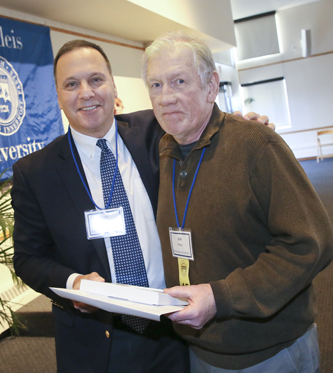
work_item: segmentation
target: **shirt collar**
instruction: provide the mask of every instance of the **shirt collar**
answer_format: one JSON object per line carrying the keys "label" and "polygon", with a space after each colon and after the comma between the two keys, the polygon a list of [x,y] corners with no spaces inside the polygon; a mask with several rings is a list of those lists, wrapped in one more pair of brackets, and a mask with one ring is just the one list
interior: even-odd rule
{"label": "shirt collar", "polygon": [[[77,131],[70,127],[70,130],[76,146],[82,153],[90,159],[94,159],[96,152],[96,148],[100,149],[96,146],[97,138],[91,136],[85,135]],[[103,138],[106,139],[110,146],[113,151],[115,150],[115,118],[110,129]]]}

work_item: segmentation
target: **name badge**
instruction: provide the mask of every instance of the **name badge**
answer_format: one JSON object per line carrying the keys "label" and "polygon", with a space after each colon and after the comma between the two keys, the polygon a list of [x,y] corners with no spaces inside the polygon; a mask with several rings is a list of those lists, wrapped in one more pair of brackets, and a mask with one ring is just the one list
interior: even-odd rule
{"label": "name badge", "polygon": [[169,234],[172,252],[173,256],[179,258],[183,259],[194,260],[193,250],[191,236],[191,230],[189,229],[173,228],[169,228]]}
{"label": "name badge", "polygon": [[115,208],[103,210],[92,210],[84,212],[85,216],[85,221],[87,236],[87,240],[102,238],[106,238],[115,236],[126,235],[126,229],[124,217],[123,208],[119,207],[120,208]]}

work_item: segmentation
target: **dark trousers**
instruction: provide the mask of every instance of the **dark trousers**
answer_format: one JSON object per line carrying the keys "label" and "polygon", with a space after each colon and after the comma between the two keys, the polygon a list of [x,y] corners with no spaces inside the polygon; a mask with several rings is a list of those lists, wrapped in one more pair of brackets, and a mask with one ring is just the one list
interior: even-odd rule
{"label": "dark trousers", "polygon": [[160,333],[160,325],[155,331],[151,330],[147,335],[141,335],[124,330],[113,328],[111,353],[109,365],[107,373],[187,373],[190,371],[189,364],[189,353],[188,348],[174,333]]}

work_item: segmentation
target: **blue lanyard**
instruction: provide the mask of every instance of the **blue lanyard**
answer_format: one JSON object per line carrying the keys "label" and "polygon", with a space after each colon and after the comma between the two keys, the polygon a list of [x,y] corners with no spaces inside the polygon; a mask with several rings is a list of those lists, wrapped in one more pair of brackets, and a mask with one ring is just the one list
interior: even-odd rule
{"label": "blue lanyard", "polygon": [[[184,214],[183,220],[181,228],[182,229],[184,228],[185,222],[186,217],[189,203],[192,192],[197,176],[206,148],[204,148],[201,155],[195,174],[192,183],[189,193],[185,209]],[[172,182],[173,190],[173,198],[175,214],[177,225],[180,229],[180,227],[177,210],[175,194],[175,167],[176,161],[174,158],[173,169],[173,178]]]}
{"label": "blue lanyard", "polygon": [[[72,143],[70,135],[70,129],[68,129],[68,137],[71,153],[79,175],[83,185],[90,199],[94,205],[97,209],[103,210],[105,209],[104,208],[99,207],[94,201],[90,192],[85,182],[78,166],[77,160],[76,160],[72,145]],[[110,206],[112,198],[114,187],[117,171],[118,173],[118,156],[117,139],[118,135],[117,126],[117,122],[115,119],[115,134],[116,154],[116,165],[114,174],[112,182],[109,200],[107,205],[105,208],[107,210]]]}

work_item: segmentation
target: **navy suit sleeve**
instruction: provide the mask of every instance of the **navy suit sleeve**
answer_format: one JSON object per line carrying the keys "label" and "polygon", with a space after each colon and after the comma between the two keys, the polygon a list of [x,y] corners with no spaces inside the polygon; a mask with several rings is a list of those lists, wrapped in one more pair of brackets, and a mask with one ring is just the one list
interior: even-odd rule
{"label": "navy suit sleeve", "polygon": [[49,289],[49,286],[58,287],[66,287],[66,282],[69,275],[73,273],[73,270],[61,264],[56,257],[54,248],[55,244],[46,223],[40,206],[18,163],[13,165],[13,185],[11,193],[15,220],[14,237],[14,246],[15,250],[13,260],[16,273],[23,281],[37,291],[40,292],[53,299],[57,298],[53,292]]}
{"label": "navy suit sleeve", "polygon": [[92,272],[97,272],[107,281],[111,280],[104,240],[100,239],[89,241],[86,234],[84,215],[84,211],[93,209],[94,207],[81,181],[75,166],[69,147],[67,138],[64,136],[57,139],[43,149],[19,160],[13,165],[13,176],[12,199],[15,220],[14,231],[14,265],[16,273],[27,285],[53,299],[56,297],[49,287],[66,287],[66,281],[72,273],[88,274]]}

